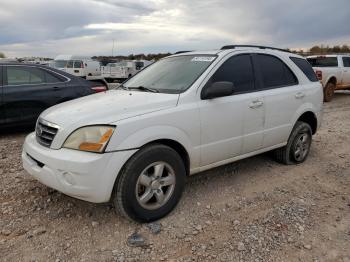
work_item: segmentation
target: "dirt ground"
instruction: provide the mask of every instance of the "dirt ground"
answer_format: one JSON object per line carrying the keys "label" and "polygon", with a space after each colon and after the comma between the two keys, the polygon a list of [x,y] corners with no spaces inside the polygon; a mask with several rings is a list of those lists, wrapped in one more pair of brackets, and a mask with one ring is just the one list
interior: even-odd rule
{"label": "dirt ground", "polygon": [[[29,176],[22,168],[20,156],[23,140],[28,131],[0,134],[0,261],[208,261],[350,261],[350,92],[336,93],[333,102],[325,104],[323,126],[314,138],[310,155],[306,163],[296,166],[285,166],[274,162],[268,153],[218,168],[189,178],[183,197],[176,209],[168,216],[158,222],[148,225],[142,225],[131,222],[119,216],[109,204],[93,204],[74,199],[46,187]],[[139,246],[135,246],[127,239],[136,231],[139,235]]]}

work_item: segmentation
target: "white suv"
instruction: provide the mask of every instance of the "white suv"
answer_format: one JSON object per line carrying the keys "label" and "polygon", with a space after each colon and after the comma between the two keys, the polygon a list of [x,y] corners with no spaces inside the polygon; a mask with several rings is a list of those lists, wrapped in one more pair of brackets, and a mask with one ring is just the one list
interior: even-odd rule
{"label": "white suv", "polygon": [[91,202],[103,202],[112,201],[120,212],[129,218],[142,222],[155,220],[164,216],[174,208],[179,200],[184,187],[186,176],[274,149],[277,160],[286,164],[302,163],[309,153],[312,137],[320,124],[323,98],[322,87],[310,65],[304,58],[279,49],[251,46],[225,46],[221,50],[200,52],[186,52],[167,57],[151,65],[130,79],[118,90],[113,90],[64,103],[53,107],[43,112],[38,120],[35,133],[28,135],[25,141],[22,156],[24,168],[39,181],[68,195]]}

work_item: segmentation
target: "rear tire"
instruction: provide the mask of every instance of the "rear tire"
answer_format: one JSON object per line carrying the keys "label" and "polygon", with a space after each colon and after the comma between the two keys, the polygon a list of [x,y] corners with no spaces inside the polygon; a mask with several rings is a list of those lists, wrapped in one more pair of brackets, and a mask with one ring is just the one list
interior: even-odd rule
{"label": "rear tire", "polygon": [[181,197],[185,182],[186,173],[185,166],[181,158],[177,152],[171,148],[160,144],[153,144],[142,149],[129,159],[121,171],[115,184],[113,192],[112,201],[118,212],[127,218],[140,222],[148,222],[156,220],[163,217],[173,210]]}
{"label": "rear tire", "polygon": [[331,82],[328,82],[324,88],[324,102],[330,102],[333,98],[334,93],[335,89],[335,84]]}
{"label": "rear tire", "polygon": [[312,130],[309,124],[305,123],[306,122],[297,121],[292,131],[288,141],[287,145],[274,151],[274,155],[276,160],[281,163],[288,165],[295,164],[299,164],[305,161],[309,153],[311,145],[312,137]]}

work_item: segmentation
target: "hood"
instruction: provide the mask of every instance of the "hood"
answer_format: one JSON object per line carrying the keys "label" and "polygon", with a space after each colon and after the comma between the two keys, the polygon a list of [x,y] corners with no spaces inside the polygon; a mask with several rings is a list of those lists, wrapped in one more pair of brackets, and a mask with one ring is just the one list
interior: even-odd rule
{"label": "hood", "polygon": [[115,90],[112,90],[91,95],[59,104],[48,109],[43,112],[40,117],[61,127],[65,128],[73,126],[77,127],[96,124],[110,124],[120,120],[160,110],[176,106],[179,95],[175,94],[154,93],[137,91]]}

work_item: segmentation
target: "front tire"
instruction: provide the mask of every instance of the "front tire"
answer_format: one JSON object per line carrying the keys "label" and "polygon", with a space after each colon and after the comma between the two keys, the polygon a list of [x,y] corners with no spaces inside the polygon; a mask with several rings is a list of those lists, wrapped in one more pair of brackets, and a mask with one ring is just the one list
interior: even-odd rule
{"label": "front tire", "polygon": [[274,151],[275,158],[279,162],[287,165],[294,164],[299,164],[305,161],[309,153],[311,147],[312,137],[312,131],[310,125],[304,122],[297,121],[288,140],[287,145]]}
{"label": "front tire", "polygon": [[154,144],[141,149],[127,162],[119,175],[114,188],[112,199],[117,211],[128,218],[140,222],[150,222],[161,218],[165,216],[174,209],[181,197],[185,182],[186,173],[185,166],[181,158],[177,152],[171,148],[160,144]]}

